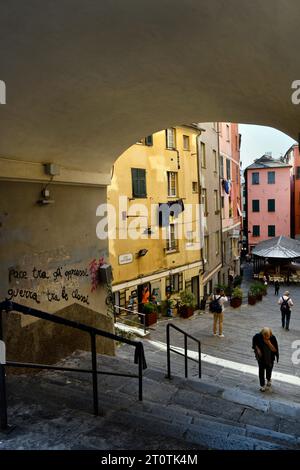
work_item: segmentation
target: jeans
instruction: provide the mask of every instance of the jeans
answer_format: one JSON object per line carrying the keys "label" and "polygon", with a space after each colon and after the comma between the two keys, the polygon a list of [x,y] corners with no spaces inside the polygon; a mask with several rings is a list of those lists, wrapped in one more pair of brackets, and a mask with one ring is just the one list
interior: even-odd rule
{"label": "jeans", "polygon": [[282,320],[282,327],[284,328],[286,325],[286,329],[289,329],[290,318],[291,316],[291,311],[287,312],[281,312]]}
{"label": "jeans", "polygon": [[265,372],[266,370],[266,375],[267,381],[270,381],[271,379],[273,364],[271,366],[267,366],[267,365],[261,362],[258,362],[259,370],[259,377],[260,385],[261,387],[265,386]]}

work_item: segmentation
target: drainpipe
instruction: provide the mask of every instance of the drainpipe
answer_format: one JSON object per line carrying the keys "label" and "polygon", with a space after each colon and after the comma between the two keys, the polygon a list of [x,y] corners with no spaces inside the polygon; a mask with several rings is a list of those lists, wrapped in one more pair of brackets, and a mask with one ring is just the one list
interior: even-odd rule
{"label": "drainpipe", "polygon": [[[201,182],[201,172],[200,168],[201,168],[199,160],[200,158],[200,154],[199,150],[200,146],[200,142],[201,132],[206,130],[205,129],[201,129],[200,131],[199,129],[199,133],[196,138],[197,161],[197,168],[198,188],[198,199],[199,205],[200,207],[202,203],[201,198],[201,191],[202,187]],[[202,262],[202,270],[200,274],[203,275],[205,271],[204,261],[203,252],[203,248],[204,247],[200,248],[200,258]],[[199,222],[200,224],[200,237],[203,232],[202,229],[203,227],[202,212],[200,212]]]}

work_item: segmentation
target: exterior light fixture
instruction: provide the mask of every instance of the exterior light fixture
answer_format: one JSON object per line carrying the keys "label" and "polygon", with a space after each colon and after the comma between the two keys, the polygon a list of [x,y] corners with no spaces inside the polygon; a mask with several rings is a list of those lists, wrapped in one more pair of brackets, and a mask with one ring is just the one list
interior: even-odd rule
{"label": "exterior light fixture", "polygon": [[137,254],[137,257],[142,257],[146,255],[148,251],[147,249],[140,249]]}

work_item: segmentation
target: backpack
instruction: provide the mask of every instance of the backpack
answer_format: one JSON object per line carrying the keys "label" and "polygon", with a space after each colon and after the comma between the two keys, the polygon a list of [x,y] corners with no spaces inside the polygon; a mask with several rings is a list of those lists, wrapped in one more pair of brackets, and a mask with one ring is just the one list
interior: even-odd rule
{"label": "backpack", "polygon": [[282,301],[282,303],[280,309],[282,313],[289,313],[290,311],[290,307],[288,303],[288,301],[291,299],[289,298],[285,300],[284,300],[282,296],[283,303]]}
{"label": "backpack", "polygon": [[220,298],[216,298],[215,295],[213,299],[210,303],[209,308],[211,312],[216,313],[222,313],[222,307],[219,301],[221,298],[221,296],[218,297]]}

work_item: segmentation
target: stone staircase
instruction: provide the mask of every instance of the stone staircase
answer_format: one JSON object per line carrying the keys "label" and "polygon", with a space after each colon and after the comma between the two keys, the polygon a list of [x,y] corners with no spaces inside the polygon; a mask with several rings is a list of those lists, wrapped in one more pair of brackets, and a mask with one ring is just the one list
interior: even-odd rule
{"label": "stone staircase", "polygon": [[[0,436],[0,449],[87,449],[110,450],[223,449],[246,450],[300,449],[300,404],[282,403],[210,382],[206,380],[186,379],[175,376],[170,381],[166,379],[163,368],[150,366],[144,373],[144,402],[138,402],[138,382],[134,379],[104,375],[99,377],[99,403],[103,416],[93,417],[91,377],[87,374],[52,372],[43,372],[34,376],[8,376],[9,421],[17,427],[9,434]],[[133,350],[126,347],[119,350],[118,357],[98,356],[99,370],[129,373],[138,368],[133,363]],[[60,363],[64,366],[90,368],[90,354],[79,351]]]}

